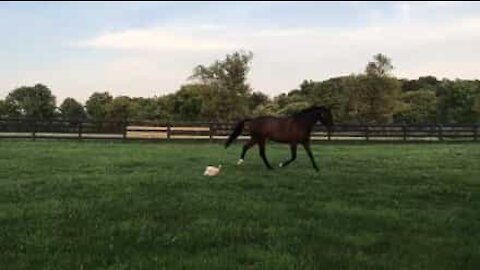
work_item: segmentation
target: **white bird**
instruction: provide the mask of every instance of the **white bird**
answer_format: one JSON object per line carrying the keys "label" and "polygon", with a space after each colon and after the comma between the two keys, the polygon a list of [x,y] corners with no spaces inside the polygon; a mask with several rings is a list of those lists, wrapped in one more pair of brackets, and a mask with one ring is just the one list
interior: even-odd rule
{"label": "white bird", "polygon": [[220,168],[221,170],[222,165],[217,166],[219,167],[209,166],[207,166],[205,172],[204,171],[204,176],[215,176],[219,174],[220,172]]}

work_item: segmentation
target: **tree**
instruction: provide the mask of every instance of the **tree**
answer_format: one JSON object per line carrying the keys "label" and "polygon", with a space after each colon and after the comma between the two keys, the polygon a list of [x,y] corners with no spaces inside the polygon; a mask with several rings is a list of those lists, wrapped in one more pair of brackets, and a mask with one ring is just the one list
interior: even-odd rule
{"label": "tree", "polygon": [[404,79],[400,80],[402,83],[402,92],[415,91],[422,89],[436,91],[439,87],[441,83],[442,82],[438,81],[436,77],[432,76],[421,76],[423,77],[420,77],[416,80],[408,80]]}
{"label": "tree", "polygon": [[203,116],[202,109],[204,105],[204,101],[206,97],[206,94],[209,90],[208,86],[201,84],[191,84],[187,85],[183,85],[180,90],[173,95],[173,106],[174,114],[176,119],[192,121],[200,120]]}
{"label": "tree", "polygon": [[111,95],[107,92],[99,93],[101,92],[94,92],[89,98],[86,103],[86,107],[88,116],[92,119],[98,121],[103,121],[106,119],[107,113],[107,106],[113,99]]}
{"label": "tree", "polygon": [[402,93],[399,104],[397,106],[396,111],[394,116],[395,122],[402,123],[414,123],[418,124],[423,123],[432,123],[436,121],[437,113],[437,105],[438,103],[436,95],[434,91],[426,89],[421,89],[419,90]]}
{"label": "tree", "polygon": [[82,120],[86,118],[86,113],[84,107],[79,102],[72,98],[66,98],[62,103],[60,106],[61,114],[62,118],[67,119],[69,119]]}
{"label": "tree", "polygon": [[374,56],[374,61],[368,63],[365,71],[367,75],[352,75],[346,78],[345,82],[347,98],[346,111],[348,118],[354,122],[367,123],[374,123],[385,124],[393,121],[393,116],[399,95],[401,91],[401,84],[397,79],[388,76],[393,67],[389,58],[382,54],[378,54]]}
{"label": "tree", "polygon": [[7,117],[9,116],[9,112],[7,103],[4,100],[0,100],[0,117]]}
{"label": "tree", "polygon": [[115,97],[112,101],[106,104],[106,118],[110,121],[125,121],[129,119],[129,115],[131,115],[131,113],[130,98],[126,96],[118,96],[120,97]]}
{"label": "tree", "polygon": [[290,103],[291,103],[291,99],[289,99],[288,95],[284,93],[282,93],[275,97],[274,96],[273,102],[279,107],[277,108],[282,108],[286,106]]}
{"label": "tree", "polygon": [[253,92],[249,97],[249,107],[250,111],[252,111],[259,106],[268,104],[270,100],[269,97],[261,92]]}
{"label": "tree", "polygon": [[368,63],[366,68],[365,71],[367,75],[372,76],[388,76],[391,70],[393,70],[393,65],[392,67],[391,61],[388,57],[380,53],[374,56],[374,61]]}
{"label": "tree", "polygon": [[11,116],[18,116],[30,118],[45,119],[49,119],[53,118],[55,114],[56,102],[55,96],[53,96],[50,90],[47,86],[41,84],[37,84],[33,87],[23,86],[15,89],[9,93],[5,101]]}
{"label": "tree", "polygon": [[235,53],[227,55],[225,59],[221,61],[216,61],[209,66],[200,65],[195,68],[190,79],[196,80],[210,89],[208,103],[204,105],[211,107],[203,109],[208,115],[209,119],[226,120],[237,120],[244,117],[248,114],[248,96],[251,91],[249,84],[246,82],[249,69],[249,65],[253,57],[252,53],[236,52]]}
{"label": "tree", "polygon": [[347,85],[348,77],[338,77],[336,78],[332,78],[328,80],[320,82],[308,82],[304,81],[301,86],[300,89],[302,93],[305,93],[305,99],[316,105],[329,107],[332,111],[334,118],[337,122],[348,121],[349,117],[347,113],[347,108],[348,98]]}
{"label": "tree", "polygon": [[477,117],[475,121],[478,124],[480,121],[480,94],[477,94],[475,98],[472,110],[475,114]]}
{"label": "tree", "polygon": [[173,94],[169,94],[161,97],[156,98],[155,101],[156,106],[155,115],[156,119],[164,121],[169,121],[173,120],[174,110],[173,104],[174,96]]}
{"label": "tree", "polygon": [[453,81],[443,80],[441,86],[438,91],[439,104],[438,109],[440,120],[445,123],[478,123],[480,120],[480,115],[477,108],[480,97],[480,81],[473,81],[457,80]]}
{"label": "tree", "polygon": [[128,111],[128,115],[129,119],[138,120],[149,120],[168,121],[173,119],[174,110],[173,108],[174,94],[171,94],[163,96],[150,98],[135,97],[137,98],[130,98],[129,102]]}
{"label": "tree", "polygon": [[300,99],[300,101],[288,103],[287,105],[277,111],[278,114],[283,116],[287,116],[291,115],[296,112],[298,112],[311,106],[311,103],[307,101],[301,101]]}
{"label": "tree", "polygon": [[359,75],[357,76],[350,76],[346,82],[346,90],[348,94],[347,111],[349,118],[355,122],[364,123],[374,123],[383,124],[392,122],[396,103],[401,89],[400,83],[396,78],[372,76]]}
{"label": "tree", "polygon": [[276,116],[280,115],[278,113],[280,110],[277,104],[273,102],[268,102],[268,103],[257,106],[252,112],[252,117],[267,116]]}
{"label": "tree", "polygon": [[157,106],[154,98],[146,98],[139,97],[135,98],[131,98],[130,103],[130,109],[131,113],[130,117],[133,119],[150,120],[155,120],[156,118],[156,112]]}
{"label": "tree", "polygon": [[20,113],[13,105],[8,102],[4,100],[0,100],[0,117],[10,118],[14,118],[21,117],[21,115]]}
{"label": "tree", "polygon": [[297,89],[295,89],[285,94],[280,94],[279,96],[275,97],[273,101],[277,109],[276,114],[285,116],[306,108],[312,105],[312,101],[310,100]]}

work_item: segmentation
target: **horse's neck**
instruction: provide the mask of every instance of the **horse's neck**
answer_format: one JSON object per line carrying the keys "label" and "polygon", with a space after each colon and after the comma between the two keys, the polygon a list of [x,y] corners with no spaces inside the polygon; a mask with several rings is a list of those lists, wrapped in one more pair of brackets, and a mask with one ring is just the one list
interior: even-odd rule
{"label": "horse's neck", "polygon": [[308,115],[306,116],[301,118],[300,117],[298,121],[302,122],[308,129],[310,131],[314,126],[318,120],[317,118],[312,115]]}

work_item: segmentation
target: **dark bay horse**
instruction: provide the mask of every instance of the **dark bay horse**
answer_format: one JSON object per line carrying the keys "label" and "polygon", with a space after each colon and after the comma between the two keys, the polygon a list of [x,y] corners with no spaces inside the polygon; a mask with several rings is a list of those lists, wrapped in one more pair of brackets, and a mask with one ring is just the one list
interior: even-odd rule
{"label": "dark bay horse", "polygon": [[265,151],[265,145],[267,140],[271,140],[276,142],[289,144],[291,151],[291,158],[279,164],[282,167],[286,166],[296,159],[297,145],[302,143],[311,161],[314,168],[319,171],[310,148],[310,135],[313,128],[318,120],[330,130],[333,125],[333,118],[330,109],[322,106],[313,106],[309,108],[296,113],[288,117],[277,117],[267,116],[244,120],[239,122],[234,129],[233,133],[229,137],[225,145],[225,149],[241,134],[244,128],[245,124],[249,125],[250,131],[250,140],[244,146],[238,164],[243,163],[247,151],[256,144],[258,144],[260,156],[268,169],[273,169],[266,158]]}

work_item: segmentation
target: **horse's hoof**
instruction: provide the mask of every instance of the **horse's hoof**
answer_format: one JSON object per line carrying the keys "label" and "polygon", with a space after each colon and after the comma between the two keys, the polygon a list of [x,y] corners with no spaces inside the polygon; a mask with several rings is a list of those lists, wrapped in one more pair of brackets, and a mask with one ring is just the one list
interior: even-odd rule
{"label": "horse's hoof", "polygon": [[239,159],[239,162],[238,160],[237,165],[242,165],[244,161],[243,159]]}

